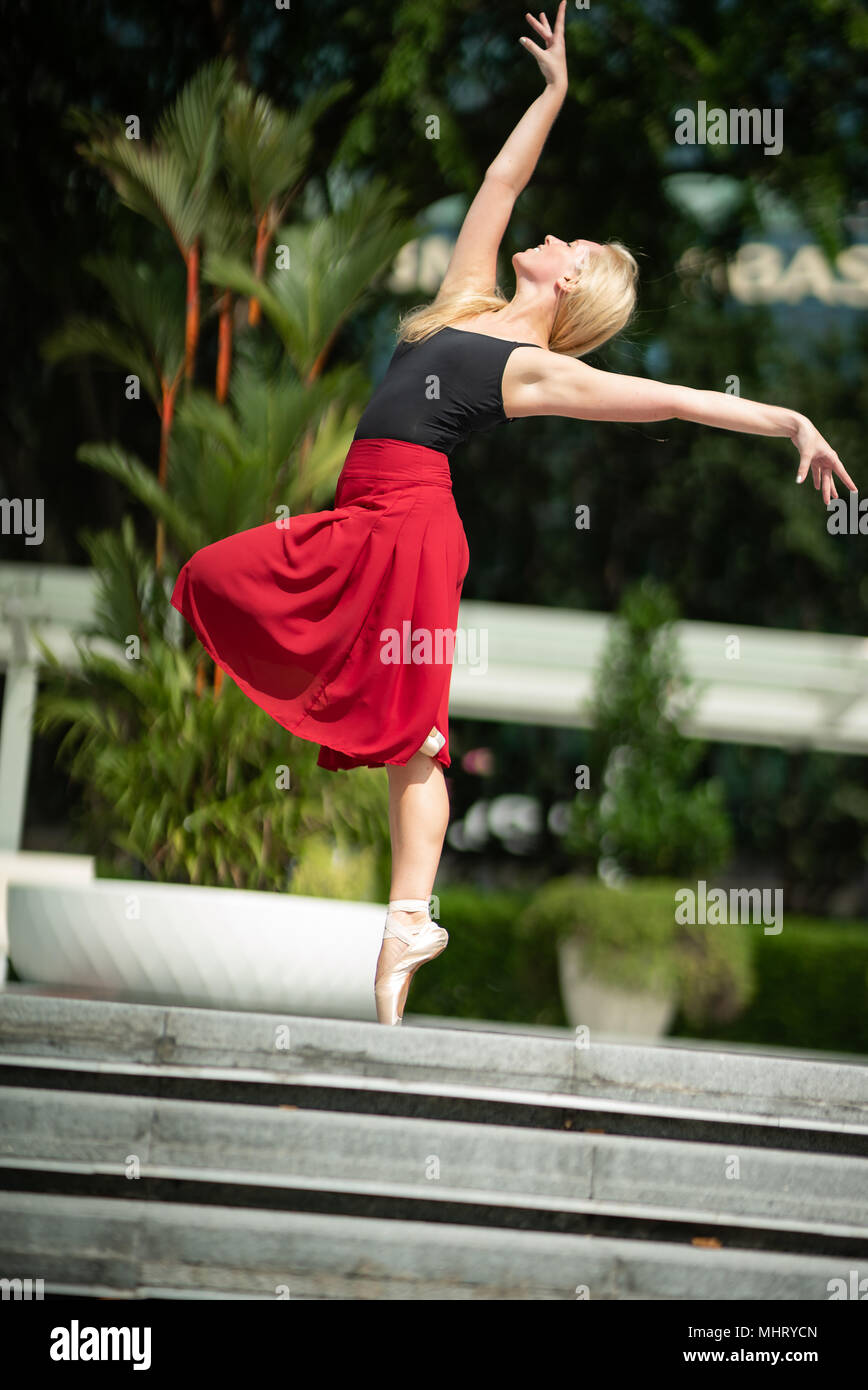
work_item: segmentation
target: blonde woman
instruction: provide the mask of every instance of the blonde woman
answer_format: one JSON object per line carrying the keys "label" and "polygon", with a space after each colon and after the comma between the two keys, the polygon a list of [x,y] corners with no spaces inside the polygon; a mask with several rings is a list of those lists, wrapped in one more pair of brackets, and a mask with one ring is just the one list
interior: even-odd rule
{"label": "blonde woman", "polygon": [[637,264],[624,245],[546,235],[539,244],[514,255],[515,292],[509,301],[496,289],[496,257],[516,199],[528,182],[567,91],[564,33],[565,0],[561,1],[553,30],[544,15],[525,17],[541,42],[521,39],[538,64],[546,83],[491,164],[467,214],[436,300],[404,317],[386,375],[361,417],[329,511],[293,517],[289,529],[273,523],[226,538],[195,553],[178,576],[173,599],[211,655],[249,697],[294,734],[321,744],[317,765],[332,771],[385,764],[388,772],[392,867],[390,898],[374,988],[378,1019],[388,1025],[401,1024],[410,981],[418,967],[443,952],[449,935],[430,919],[429,904],[450,813],[443,769],[450,767],[448,703],[452,651],[443,634],[454,634],[470,550],[452,495],[449,455],[470,433],[521,417],[550,415],[609,421],[651,421],[678,418],[743,432],[789,437],[800,452],[799,482],[811,471],[825,502],[836,496],[835,475],[856,490],[835,453],[805,417],[790,409],[593,369],[578,359],[625,327],[636,305]]}

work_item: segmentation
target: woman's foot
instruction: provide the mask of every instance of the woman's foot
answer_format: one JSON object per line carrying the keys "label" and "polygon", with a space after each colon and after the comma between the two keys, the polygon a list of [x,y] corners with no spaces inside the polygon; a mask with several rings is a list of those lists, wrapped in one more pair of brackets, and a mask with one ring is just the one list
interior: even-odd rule
{"label": "woman's foot", "polygon": [[375,990],[378,1021],[394,1026],[401,1023],[411,980],[419,966],[440,954],[448,943],[448,933],[431,921],[427,900],[407,900],[390,901],[383,942],[377,964]]}

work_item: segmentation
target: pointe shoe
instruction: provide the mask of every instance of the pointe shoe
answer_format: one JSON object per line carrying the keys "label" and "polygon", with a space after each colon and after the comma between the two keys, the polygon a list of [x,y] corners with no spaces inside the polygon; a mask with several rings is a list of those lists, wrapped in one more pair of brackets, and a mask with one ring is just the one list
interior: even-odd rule
{"label": "pointe shoe", "polygon": [[405,927],[393,919],[392,910],[416,911],[428,909],[428,900],[397,900],[390,902],[384,938],[395,937],[404,941],[408,948],[390,969],[385,970],[375,983],[375,993],[378,1021],[393,1026],[402,1024],[404,1006],[411,981],[419,966],[437,957],[448,944],[448,933],[429,918],[415,928]]}

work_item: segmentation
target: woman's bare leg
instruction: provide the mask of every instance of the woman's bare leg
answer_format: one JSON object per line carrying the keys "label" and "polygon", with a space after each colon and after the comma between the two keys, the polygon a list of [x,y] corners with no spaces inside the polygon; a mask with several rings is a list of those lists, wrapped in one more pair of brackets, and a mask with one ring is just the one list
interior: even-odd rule
{"label": "woman's bare leg", "polygon": [[[392,866],[390,900],[410,898],[427,900],[431,896],[449,819],[449,802],[442,765],[426,754],[416,752],[406,765],[387,765],[389,780],[389,819],[392,850]],[[390,968],[409,947],[399,938],[384,938],[378,960],[376,975]],[[426,921],[426,912],[395,911],[394,917],[398,924],[412,927]]]}

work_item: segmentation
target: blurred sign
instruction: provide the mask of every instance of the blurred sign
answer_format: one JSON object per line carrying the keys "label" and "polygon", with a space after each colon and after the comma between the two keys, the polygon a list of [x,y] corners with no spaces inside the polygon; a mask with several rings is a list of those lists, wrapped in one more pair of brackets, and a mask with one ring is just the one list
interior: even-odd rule
{"label": "blurred sign", "polygon": [[811,244],[801,245],[792,253],[780,246],[763,242],[749,242],[742,245],[727,266],[727,280],[730,293],[742,303],[779,303],[792,305],[813,297],[826,306],[868,307],[868,242],[853,245],[840,252],[832,263],[818,246]]}

